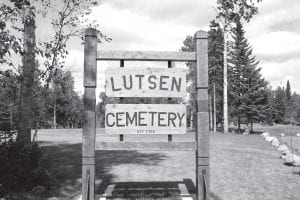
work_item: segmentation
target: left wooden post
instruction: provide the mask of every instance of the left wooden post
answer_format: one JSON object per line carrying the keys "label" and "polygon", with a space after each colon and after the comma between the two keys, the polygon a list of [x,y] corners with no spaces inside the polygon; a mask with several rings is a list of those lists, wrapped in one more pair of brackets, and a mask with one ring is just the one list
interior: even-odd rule
{"label": "left wooden post", "polygon": [[82,200],[95,200],[95,193],[94,195],[95,188],[95,145],[96,123],[96,117],[95,112],[96,98],[95,94],[97,74],[97,64],[96,60],[97,52],[97,30],[90,28],[85,30],[84,56],[84,114],[83,121],[82,144]]}

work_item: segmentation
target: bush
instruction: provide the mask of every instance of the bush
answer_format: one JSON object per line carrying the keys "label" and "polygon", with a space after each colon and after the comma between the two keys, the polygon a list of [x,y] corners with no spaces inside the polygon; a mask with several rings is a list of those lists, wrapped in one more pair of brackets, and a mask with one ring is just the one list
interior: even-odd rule
{"label": "bush", "polygon": [[0,145],[0,158],[1,162],[0,169],[0,198],[4,198],[13,199],[13,194],[18,194],[24,192],[28,193],[33,192],[40,191],[51,187],[53,182],[51,176],[47,167],[47,163],[43,152],[41,148],[35,143],[27,146],[19,144],[15,142],[11,142]]}

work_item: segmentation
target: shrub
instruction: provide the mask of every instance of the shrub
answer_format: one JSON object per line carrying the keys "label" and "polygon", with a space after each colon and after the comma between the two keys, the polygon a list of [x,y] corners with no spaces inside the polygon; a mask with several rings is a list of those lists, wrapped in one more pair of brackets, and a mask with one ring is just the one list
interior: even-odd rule
{"label": "shrub", "polygon": [[24,192],[35,192],[37,188],[47,189],[51,187],[53,182],[51,176],[47,167],[47,163],[43,152],[41,148],[35,143],[26,146],[19,144],[15,142],[11,142],[0,145],[0,158],[1,162],[0,169],[0,198],[6,197],[7,198],[12,197],[12,194],[18,194]]}

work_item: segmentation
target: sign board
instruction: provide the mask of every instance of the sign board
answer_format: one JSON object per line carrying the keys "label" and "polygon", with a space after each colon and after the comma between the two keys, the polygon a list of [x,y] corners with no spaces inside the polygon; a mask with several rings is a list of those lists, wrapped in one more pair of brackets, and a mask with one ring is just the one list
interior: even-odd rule
{"label": "sign board", "polygon": [[181,97],[181,98],[186,96],[186,69],[178,68],[128,68],[107,68],[105,73],[106,87],[106,96],[109,97]]}
{"label": "sign board", "polygon": [[106,104],[105,123],[105,129],[106,133],[113,134],[186,134],[186,109],[185,105],[177,104]]}

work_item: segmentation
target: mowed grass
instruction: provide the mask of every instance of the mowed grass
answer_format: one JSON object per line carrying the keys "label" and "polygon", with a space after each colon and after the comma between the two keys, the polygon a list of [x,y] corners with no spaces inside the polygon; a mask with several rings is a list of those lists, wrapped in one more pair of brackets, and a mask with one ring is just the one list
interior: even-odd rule
{"label": "mowed grass", "polygon": [[[211,199],[222,200],[269,200],[300,199],[300,169],[285,166],[279,158],[280,154],[258,135],[241,135],[233,134],[225,135],[217,132],[216,134],[210,134],[211,180]],[[96,156],[96,194],[109,193],[116,199],[179,199],[180,195],[195,194],[195,152],[121,151],[97,151]],[[61,129],[59,130],[41,130],[38,134],[38,139],[45,149],[50,158],[52,171],[58,182],[58,186],[52,197],[56,197],[60,199],[73,199],[81,193],[81,130],[72,129],[72,130]],[[125,140],[138,141],[167,141],[167,136],[125,136]],[[108,141],[118,141],[118,136],[105,135],[102,129],[97,131],[97,140]],[[187,135],[175,136],[173,141],[194,141],[194,133],[188,133]]]}
{"label": "mowed grass", "polygon": [[[277,124],[273,126],[260,126],[256,125],[255,130],[256,131],[263,132],[267,132],[271,135],[279,138],[280,142],[287,145],[291,148],[293,145],[293,148],[296,154],[298,154],[300,157],[300,137],[296,137],[296,133],[300,133],[300,126],[286,125],[281,125]],[[286,136],[282,137],[279,135],[283,133]]]}

